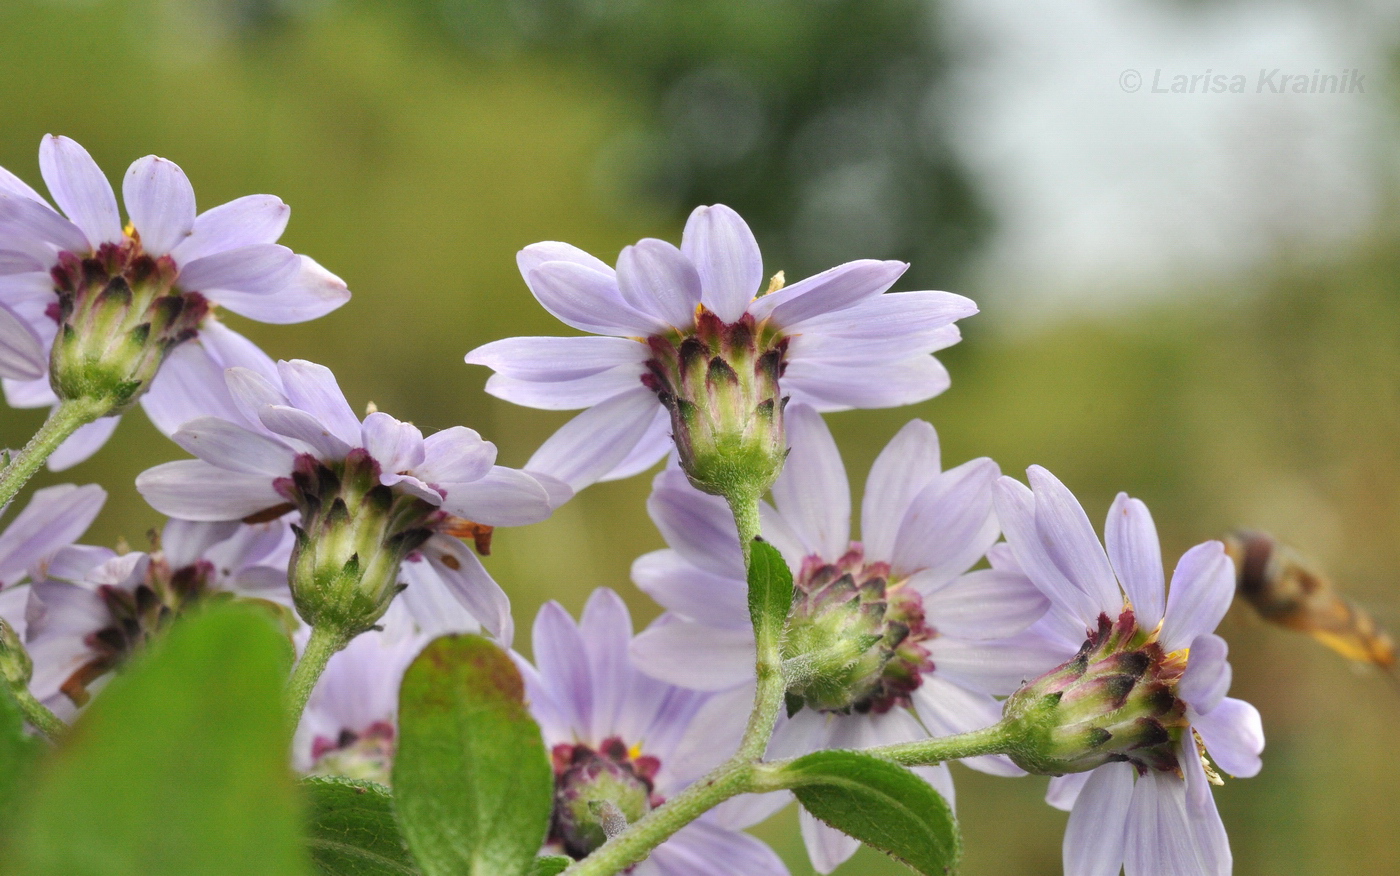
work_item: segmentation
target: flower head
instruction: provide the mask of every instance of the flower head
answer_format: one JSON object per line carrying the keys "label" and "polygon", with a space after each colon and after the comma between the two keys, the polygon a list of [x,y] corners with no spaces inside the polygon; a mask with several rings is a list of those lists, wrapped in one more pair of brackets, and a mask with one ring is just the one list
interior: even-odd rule
{"label": "flower head", "polygon": [[[549,837],[550,850],[581,859],[605,840],[604,819],[611,817],[631,822],[686,787],[689,777],[676,770],[674,758],[678,745],[708,695],[670,685],[640,673],[628,658],[633,626],[625,604],[612,590],[599,589],[593,594],[577,624],[557,603],[547,603],[536,618],[532,638],[536,665],[519,660],[531,708],[553,757],[556,787],[554,816]],[[629,872],[642,876],[703,876],[721,862],[723,871],[761,876],[785,876],[787,869],[766,845],[739,830],[758,820],[736,820],[714,810],[679,831]]]}
{"label": "flower head", "polygon": [[714,493],[726,478],[742,477],[764,490],[782,466],[784,399],[825,411],[898,406],[931,398],[948,387],[947,373],[929,354],[957,342],[960,336],[954,322],[977,311],[971,300],[944,292],[883,294],[908,267],[900,262],[866,260],[847,263],[789,286],[765,286],[762,260],[751,230],[733,210],[719,205],[697,208],[689,218],[680,247],[650,238],[622,250],[616,269],[568,244],[549,242],[526,247],[516,259],[528,286],[542,306],[569,326],[603,337],[513,338],[472,350],[466,361],[495,369],[486,391],[511,402],[544,409],[587,409],[548,440],[526,466],[528,470],[549,473],[578,489],[597,481],[628,476],[646,470],[676,445],[685,471],[698,488]]}
{"label": "flower head", "polygon": [[[783,648],[789,677],[788,710],[775,731],[769,754],[786,757],[826,748],[859,748],[972,730],[996,724],[1001,713],[993,694],[1010,693],[1040,659],[1040,642],[1024,632],[1046,611],[1047,601],[1024,576],[1013,570],[970,570],[1000,535],[992,504],[992,487],[1000,471],[990,459],[978,459],[941,472],[937,436],[929,423],[912,421],[886,447],[871,470],[861,510],[862,542],[851,540],[851,496],[844,465],[822,418],[810,407],[794,404],[789,410],[790,459],[773,488],[774,506],[763,506],[762,535],[778,549],[794,573],[796,595]],[[671,548],[643,556],[633,566],[634,581],[669,610],[633,645],[640,667],[673,683],[719,692],[701,713],[680,756],[682,766],[698,774],[737,744],[754,693],[754,641],[747,608],[744,564],[732,521],[723,502],[695,491],[674,469],[657,476],[648,508]],[[828,873],[855,852],[857,842],[803,814],[803,831],[814,867]],[[946,765],[918,770],[951,801],[953,788]],[[968,764],[998,774],[1021,774],[1006,759],[982,757]]]}
{"label": "flower head", "polygon": [[[61,399],[102,399],[118,414],[141,397],[155,424],[167,432],[177,426],[175,410],[198,404],[201,394],[187,385],[212,370],[187,360],[202,358],[222,367],[259,364],[267,358],[217,321],[217,306],[265,323],[293,323],[318,318],[350,298],[344,283],[312,260],[275,243],[286,225],[290,209],[276,197],[253,194],[196,215],[194,191],[181,168],[165,159],[150,155],[131,164],[122,187],[129,221],[123,226],[113,188],[85,149],[69,138],[49,135],[40,144],[40,169],[60,213],[16,176],[0,168],[0,371],[8,401],[17,408],[50,405]],[[53,469],[75,464],[100,448],[116,424],[114,416],[87,425],[50,459]],[[195,370],[179,379],[157,380],[171,354],[196,340],[180,368]]]}
{"label": "flower head", "polygon": [[438,607],[457,604],[508,645],[512,631],[508,599],[458,537],[470,537],[484,550],[491,527],[539,522],[569,495],[567,486],[494,464],[496,447],[468,428],[454,427],[425,437],[415,426],[376,411],[362,421],[354,414],[329,369],[306,361],[280,362],[270,376],[239,367],[227,371],[227,388],[236,408],[222,417],[203,417],[184,424],[171,438],[199,459],[165,463],[141,474],[137,487],[154,507],[171,516],[204,521],[256,520],[297,512],[291,578],[298,613],[312,625],[333,624],[349,637],[374,625],[397,593],[409,584],[437,592],[418,595],[410,602],[421,625],[432,630],[444,622]]}
{"label": "flower head", "polygon": [[1120,493],[1105,524],[1106,553],[1081,506],[1064,485],[1041,467],[1029,469],[1030,489],[1007,477],[997,485],[997,507],[1014,561],[1052,601],[1043,628],[1066,658],[1007,700],[1006,717],[1023,729],[1027,750],[1014,758],[1030,771],[1067,774],[1052,781],[1049,801],[1072,811],[1064,845],[1065,871],[1071,875],[1126,871],[1141,876],[1230,873],[1232,854],[1208,784],[1220,781],[1206,755],[1226,774],[1248,777],[1259,772],[1264,741],[1258,711],[1245,702],[1226,697],[1232,677],[1225,642],[1213,633],[1234,596],[1234,568],[1219,541],[1197,545],[1181,557],[1167,590],[1156,529],[1144,503]]}

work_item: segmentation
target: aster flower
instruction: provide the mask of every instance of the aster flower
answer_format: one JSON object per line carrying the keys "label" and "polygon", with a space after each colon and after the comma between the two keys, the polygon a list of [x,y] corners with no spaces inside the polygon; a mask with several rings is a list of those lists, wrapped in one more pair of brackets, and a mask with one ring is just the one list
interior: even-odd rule
{"label": "aster flower", "polygon": [[[113,414],[82,427],[48,460],[54,470],[77,464],[100,448],[115,428],[120,411],[139,396],[156,426],[167,433],[202,409],[200,388],[188,386],[194,375],[159,379],[173,367],[191,368],[207,377],[231,366],[265,367],[271,363],[246,340],[217,321],[216,306],[265,323],[296,323],[320,317],[349,300],[346,284],[312,260],[277,244],[290,214],[288,206],[272,195],[245,196],[197,215],[194,192],[182,169],[165,159],[150,155],[131,164],[122,187],[130,224],[123,226],[113,188],[85,149],[69,138],[49,135],[40,144],[40,170],[62,215],[19,178],[0,167],[0,371],[7,401],[14,407],[48,407],[63,399],[97,395],[111,402]],[[186,346],[178,364],[161,367],[168,356]]]}
{"label": "aster flower", "polygon": [[[684,788],[687,783],[674,767],[673,754],[706,695],[667,684],[636,671],[627,652],[633,629],[627,607],[614,592],[602,588],[593,593],[578,624],[556,603],[545,604],[536,619],[532,635],[535,667],[518,657],[531,707],[551,751],[555,770],[556,802],[547,851],[582,859],[606,839],[588,803],[606,801],[617,807],[630,823]],[[712,811],[678,831],[628,872],[638,876],[709,876],[716,873],[741,873],[747,876],[785,876],[787,869],[765,844],[739,830],[754,821],[739,824]]]}
{"label": "aster flower", "polygon": [[1234,595],[1234,569],[1220,541],[1199,544],[1182,555],[1167,590],[1156,529],[1144,503],[1119,493],[1105,523],[1106,554],[1080,504],[1064,485],[1039,466],[1028,470],[1031,489],[1010,478],[1000,479],[995,500],[1015,561],[1052,602],[1045,630],[1060,642],[1062,662],[1006,701],[1007,718],[1051,728],[1030,757],[1037,772],[1072,773],[1052,781],[1048,801],[1071,812],[1063,849],[1066,876],[1111,876],[1124,867],[1128,876],[1178,876],[1231,873],[1232,861],[1228,841],[1209,786],[1221,780],[1205,761],[1206,755],[1226,774],[1247,777],[1258,773],[1264,740],[1258,711],[1248,703],[1225,696],[1232,680],[1225,642],[1213,633]]}
{"label": "aster flower", "polygon": [[199,458],[166,463],[140,474],[136,487],[154,507],[171,516],[202,521],[256,520],[295,511],[297,540],[292,559],[293,591],[299,615],[315,627],[330,622],[350,636],[372,626],[405,584],[413,594],[407,599],[421,625],[433,630],[443,623],[442,610],[467,611],[507,646],[513,633],[508,599],[460,537],[471,537],[484,554],[493,527],[542,521],[570,493],[565,485],[494,464],[496,447],[468,428],[455,427],[424,437],[417,427],[377,411],[362,421],[354,414],[329,369],[311,362],[279,362],[272,377],[241,367],[227,371],[227,390],[237,409],[224,417],[203,417],[184,424],[171,438]]}
{"label": "aster flower", "polygon": [[[1004,569],[969,571],[997,540],[1000,531],[992,507],[992,487],[1000,471],[990,459],[977,459],[941,473],[938,440],[932,425],[912,420],[886,447],[872,468],[861,511],[862,542],[851,541],[851,495],[839,450],[818,413],[796,404],[788,411],[792,453],[773,490],[775,506],[763,506],[763,537],[777,547],[795,574],[796,596],[784,642],[784,659],[805,661],[814,673],[788,692],[788,716],[779,720],[768,754],[782,758],[828,748],[863,748],[979,729],[997,723],[1001,710],[992,694],[1010,693],[1043,658],[1043,644],[1024,632],[1045,613],[1048,602],[1022,574]],[[673,683],[721,693],[703,710],[681,755],[682,767],[698,775],[736,747],[753,698],[755,650],[746,600],[745,569],[735,531],[722,502],[697,492],[673,469],[658,474],[648,506],[671,548],[640,557],[632,568],[634,581],[669,610],[634,644],[634,654],[644,670]],[[802,827],[813,866],[828,873],[855,852],[858,842],[802,813]],[[945,764],[916,770],[951,801],[954,789]],[[1021,774],[1004,757],[978,757],[967,764],[999,775]],[[739,798],[736,808],[782,806],[787,797]],[[830,666],[822,663],[822,654],[835,654]]]}
{"label": "aster flower", "polygon": [[61,549],[47,562],[28,589],[25,641],[35,664],[31,692],[52,709],[71,714],[117,668],[176,617],[200,601],[221,596],[258,600],[283,607],[290,622],[290,593],[287,583],[287,565],[293,542],[289,526],[282,520],[253,525],[172,520],[165,525],[151,552],[118,553],[103,547],[74,545]]}
{"label": "aster flower", "polygon": [[571,327],[602,337],[524,337],[497,341],[470,352],[466,362],[494,368],[486,392],[524,406],[562,410],[588,408],[546,441],[525,468],[557,476],[576,490],[594,482],[631,476],[655,464],[675,442],[683,467],[700,488],[712,493],[713,469],[737,455],[746,455],[773,475],[781,467],[783,399],[824,411],[901,406],[931,398],[948,387],[948,374],[930,354],[960,340],[955,321],[977,312],[969,299],[943,292],[883,294],[908,267],[901,262],[865,260],[847,263],[786,287],[764,292],[762,259],[750,229],[732,209],[717,205],[693,211],[679,247],[650,238],[622,250],[616,269],[572,246],[551,241],[527,246],[516,258],[527,285],[544,308]]}

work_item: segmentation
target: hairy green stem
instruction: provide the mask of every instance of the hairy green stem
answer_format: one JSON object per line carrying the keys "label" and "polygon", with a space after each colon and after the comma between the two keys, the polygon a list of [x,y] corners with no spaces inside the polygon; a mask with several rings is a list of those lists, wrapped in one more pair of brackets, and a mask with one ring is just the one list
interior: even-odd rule
{"label": "hairy green stem", "polygon": [[[779,711],[783,704],[786,685],[783,674],[781,650],[781,634],[773,635],[765,628],[755,627],[756,662],[756,686],[754,704],[738,751],[735,756],[735,761],[752,762],[761,759],[766,751]],[[735,521],[747,570],[752,564],[752,541],[759,536],[761,524],[759,495],[736,491],[727,497]]]}
{"label": "hairy green stem", "polygon": [[67,724],[30,693],[26,687],[10,687],[10,693],[19,707],[26,721],[35,728],[50,742],[56,742],[68,728]]}
{"label": "hairy green stem", "polygon": [[990,727],[951,736],[934,738],[867,749],[863,753],[887,759],[906,766],[924,766],[986,754],[1006,754],[1015,750],[1018,742],[1017,730],[1005,720]]}
{"label": "hairy green stem", "polygon": [[348,644],[348,639],[340,631],[324,626],[313,626],[310,637],[301,657],[290,676],[287,687],[287,698],[294,721],[298,721],[304,711],[312,691],[330,659]]}
{"label": "hairy green stem", "polygon": [[82,398],[62,401],[53,409],[44,423],[24,447],[10,458],[9,462],[0,473],[0,509],[7,505],[63,442],[81,427],[111,412],[113,405],[110,400]]}

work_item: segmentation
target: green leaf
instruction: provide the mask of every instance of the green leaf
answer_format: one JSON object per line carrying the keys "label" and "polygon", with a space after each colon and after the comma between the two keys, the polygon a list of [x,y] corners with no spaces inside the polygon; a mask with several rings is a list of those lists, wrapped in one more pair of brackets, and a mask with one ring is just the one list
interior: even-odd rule
{"label": "green leaf", "polygon": [[297,876],[307,873],[295,785],[287,763],[288,726],[283,693],[291,649],[264,612],[244,606],[221,605],[183,619],[113,679],[35,772],[35,788],[22,812],[4,872],[13,876],[242,876],[252,873]]}
{"label": "green leaf", "polygon": [[12,813],[18,810],[28,772],[44,749],[44,744],[37,738],[25,732],[23,716],[18,705],[7,690],[0,688],[0,813]]}
{"label": "green leaf", "polygon": [[776,655],[793,601],[793,576],[778,550],[760,538],[755,538],[751,545],[751,553],[748,574],[748,601],[750,614],[760,655],[766,652]]}
{"label": "green leaf", "polygon": [[420,872],[400,834],[394,815],[389,789],[376,783],[333,777],[313,777],[303,781],[302,786],[308,805],[307,844],[316,871],[323,876],[417,876]]}
{"label": "green leaf", "polygon": [[536,858],[528,876],[556,876],[574,863],[573,859],[567,856],[551,855]]}
{"label": "green leaf", "polygon": [[553,805],[553,773],[539,729],[525,708],[522,678],[507,653],[481,636],[463,635],[440,638],[429,645],[408,669],[400,690],[399,741],[393,772],[396,814],[404,836],[425,876],[526,876],[545,839]]}
{"label": "green leaf", "polygon": [[780,777],[807,810],[822,821],[887,854],[927,876],[943,876],[956,873],[961,856],[961,836],[952,812],[945,799],[924,780],[897,764],[865,754],[843,751],[820,751],[800,758],[783,769]]}

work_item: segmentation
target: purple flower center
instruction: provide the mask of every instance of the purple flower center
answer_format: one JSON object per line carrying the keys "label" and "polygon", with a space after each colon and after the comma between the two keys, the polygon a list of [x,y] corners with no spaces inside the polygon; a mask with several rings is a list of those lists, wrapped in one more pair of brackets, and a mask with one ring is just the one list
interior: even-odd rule
{"label": "purple flower center", "polygon": [[783,657],[801,670],[787,692],[790,715],[805,706],[822,712],[883,714],[896,706],[910,707],[911,696],[934,666],[925,643],[939,634],[927,621],[919,593],[890,580],[891,568],[884,562],[865,563],[863,546],[853,542],[847,553],[832,563],[814,555],[805,558],[795,582],[795,598]]}
{"label": "purple flower center", "polygon": [[334,775],[389,784],[396,747],[394,725],[388,722],[376,721],[360,732],[343,728],[335,739],[317,735],[312,744],[312,756],[314,763],[310,773],[320,775]]}
{"label": "purple flower center", "polygon": [[621,827],[634,822],[665,801],[655,791],[654,781],[661,765],[657,758],[641,754],[638,748],[631,748],[619,737],[610,737],[595,749],[583,744],[558,744],[552,752],[555,781],[555,803],[548,842],[559,844],[572,858],[582,859],[604,843],[614,825]]}

